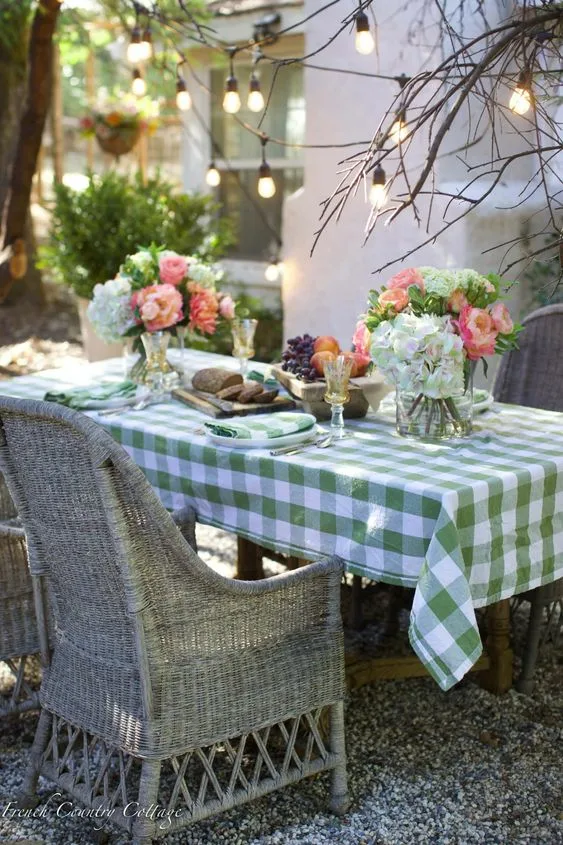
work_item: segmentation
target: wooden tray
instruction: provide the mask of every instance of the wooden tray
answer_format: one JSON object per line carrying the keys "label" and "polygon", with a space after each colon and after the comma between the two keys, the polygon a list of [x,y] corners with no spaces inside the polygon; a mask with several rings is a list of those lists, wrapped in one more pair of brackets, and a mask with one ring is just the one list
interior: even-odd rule
{"label": "wooden tray", "polygon": [[178,388],[172,391],[172,396],[182,402],[209,416],[219,419],[231,417],[291,410],[296,407],[296,402],[288,396],[279,396],[269,403],[241,403],[218,399],[212,394],[185,388]]}
{"label": "wooden tray", "polygon": [[[303,402],[304,411],[312,414],[319,420],[325,420],[330,419],[331,411],[329,404],[324,401],[324,394],[327,386],[324,380],[308,383],[299,379],[294,375],[283,370],[281,365],[274,365],[272,369],[277,380],[293,396]],[[355,378],[350,380],[350,400],[344,408],[344,418],[360,418],[365,416],[370,406],[376,410],[381,400],[390,390],[380,374],[373,374],[369,376]]]}

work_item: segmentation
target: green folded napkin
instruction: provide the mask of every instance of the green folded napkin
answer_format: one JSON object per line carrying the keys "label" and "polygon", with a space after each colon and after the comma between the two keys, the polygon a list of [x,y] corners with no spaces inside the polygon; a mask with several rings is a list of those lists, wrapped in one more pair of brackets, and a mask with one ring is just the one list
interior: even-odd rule
{"label": "green folded napkin", "polygon": [[43,400],[61,404],[73,409],[82,410],[99,408],[121,399],[125,404],[127,400],[136,398],[137,386],[134,382],[128,380],[120,382],[108,382],[87,388],[81,387],[69,389],[63,392],[47,392]]}
{"label": "green folded napkin", "polygon": [[278,386],[277,380],[271,373],[271,369],[268,367],[265,373],[255,370],[250,370],[247,374],[245,379],[255,381],[263,385],[267,388],[274,388]]}
{"label": "green folded napkin", "polygon": [[229,438],[258,440],[265,439],[274,439],[282,436],[309,430],[313,428],[316,422],[315,417],[309,414],[286,412],[278,412],[273,414],[250,416],[239,419],[231,419],[223,421],[204,423],[205,428],[214,434]]}

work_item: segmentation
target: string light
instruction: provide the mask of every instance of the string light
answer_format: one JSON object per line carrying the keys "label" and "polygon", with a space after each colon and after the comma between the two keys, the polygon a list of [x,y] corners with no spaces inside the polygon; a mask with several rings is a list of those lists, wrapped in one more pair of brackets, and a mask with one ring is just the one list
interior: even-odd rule
{"label": "string light", "polygon": [[390,130],[389,136],[392,142],[396,145],[398,145],[405,140],[409,133],[409,131],[406,119],[406,110],[402,109],[396,113],[394,122]]}
{"label": "string light", "polygon": [[233,60],[236,48],[229,48],[228,52],[230,56],[230,72],[225,84],[225,92],[223,102],[223,108],[226,113],[231,114],[237,114],[241,107],[241,100],[238,88],[238,81],[234,73]]}
{"label": "string light", "polygon": [[152,57],[153,53],[152,32],[149,24],[147,23],[140,40],[141,57],[140,61],[149,61]]}
{"label": "string light", "polygon": [[368,19],[365,13],[360,9],[355,16],[356,31],[355,40],[355,45],[356,51],[362,55],[369,55],[375,50],[375,41],[369,25]]}
{"label": "string light", "polygon": [[147,90],[147,86],[145,81],[139,69],[135,68],[133,71],[133,77],[131,89],[133,94],[137,97],[141,97],[145,96]]}
{"label": "string light", "polygon": [[373,173],[372,184],[370,189],[369,198],[371,204],[374,209],[379,210],[384,206],[387,200],[386,176],[385,172],[379,163],[374,169]]}
{"label": "string light", "polygon": [[142,60],[143,49],[141,46],[141,33],[137,24],[132,31],[131,41],[127,49],[127,60],[134,65],[138,65]]}
{"label": "string light", "polygon": [[190,93],[188,92],[185,80],[178,71],[176,86],[176,102],[177,106],[180,111],[188,111],[192,105],[192,99]]}
{"label": "string light", "polygon": [[266,281],[273,283],[279,281],[282,275],[283,271],[283,265],[278,258],[272,258],[266,268],[264,274]]}
{"label": "string light", "polygon": [[517,85],[512,94],[509,103],[509,107],[512,112],[520,116],[524,115],[528,112],[532,105],[533,97],[531,89],[532,81],[532,76],[529,69],[525,69],[520,74]]}
{"label": "string light", "polygon": [[216,167],[215,163],[212,159],[208,168],[206,175],[206,182],[208,186],[215,188],[219,186],[221,182],[221,176],[220,172]]}
{"label": "string light", "polygon": [[273,197],[276,192],[276,187],[270,166],[267,162],[265,156],[266,143],[268,139],[266,135],[262,135],[261,139],[262,151],[262,162],[259,169],[258,190],[258,194],[263,198],[268,199]]}
{"label": "string light", "polygon": [[249,84],[249,91],[247,103],[249,110],[255,113],[262,111],[264,109],[265,103],[261,88],[260,81],[257,75],[253,72],[250,77]]}

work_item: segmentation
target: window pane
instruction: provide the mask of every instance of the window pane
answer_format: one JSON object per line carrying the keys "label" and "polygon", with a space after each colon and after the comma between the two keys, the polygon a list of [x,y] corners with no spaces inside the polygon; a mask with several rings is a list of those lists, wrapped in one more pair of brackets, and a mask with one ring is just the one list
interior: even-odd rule
{"label": "window pane", "polygon": [[276,184],[276,194],[270,199],[262,199],[257,192],[257,170],[226,171],[221,174],[220,199],[224,209],[223,214],[233,222],[237,241],[229,253],[232,258],[267,260],[277,251],[277,241],[271,229],[280,234],[281,230],[283,198],[303,185],[303,168],[290,168],[283,170],[275,170],[273,174]]}
{"label": "window pane", "polygon": [[[303,88],[303,69],[297,65],[281,66],[277,76],[270,102],[262,128],[266,134],[292,144],[304,143],[305,121],[305,104]],[[213,136],[225,159],[260,158],[260,140],[243,127],[231,115],[226,115],[222,108],[222,103],[225,79],[228,72],[224,69],[214,69],[211,74],[212,84],[212,117],[211,126]],[[243,66],[237,64],[234,68],[238,78],[242,107],[237,117],[255,126],[258,116],[247,109],[246,104],[251,65]],[[260,79],[262,91],[267,102],[274,75],[274,69],[270,63],[259,63],[257,72]],[[271,158],[300,158],[301,150],[269,143],[267,155]]]}

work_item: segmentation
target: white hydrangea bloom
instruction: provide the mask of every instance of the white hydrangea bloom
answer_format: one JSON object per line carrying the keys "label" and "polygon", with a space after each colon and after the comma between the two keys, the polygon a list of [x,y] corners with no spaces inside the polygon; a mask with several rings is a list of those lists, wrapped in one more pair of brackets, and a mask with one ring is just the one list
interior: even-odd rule
{"label": "white hydrangea bloom", "polygon": [[205,288],[214,289],[215,287],[216,274],[213,268],[199,262],[195,259],[189,260],[188,275],[188,280],[195,282]]}
{"label": "white hydrangea bloom", "polygon": [[441,297],[449,298],[457,286],[456,274],[452,271],[430,267],[422,267],[418,269],[422,275],[427,293],[433,293]]}
{"label": "white hydrangea bloom", "polygon": [[151,253],[145,250],[142,250],[130,256],[129,255],[129,259],[141,272],[145,272],[152,264],[153,259]]}
{"label": "white hydrangea bloom", "polygon": [[128,329],[135,324],[130,303],[132,291],[130,281],[126,277],[118,275],[115,279],[110,280],[103,284],[98,284],[94,287],[93,298],[87,309],[87,315],[99,337],[106,342],[114,342],[120,340]]}

